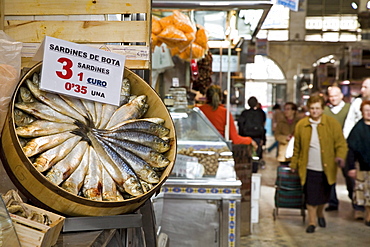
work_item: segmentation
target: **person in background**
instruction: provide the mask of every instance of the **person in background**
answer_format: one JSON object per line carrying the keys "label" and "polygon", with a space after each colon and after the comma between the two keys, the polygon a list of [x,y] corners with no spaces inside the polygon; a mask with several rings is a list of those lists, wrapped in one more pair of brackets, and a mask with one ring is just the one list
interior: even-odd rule
{"label": "person in background", "polygon": [[343,132],[345,138],[347,138],[354,125],[362,118],[362,114],[360,110],[360,106],[363,100],[370,100],[370,78],[366,78],[363,82],[361,88],[361,95],[353,100],[352,102],[345,121],[344,123]]}
{"label": "person in background", "polygon": [[238,124],[239,134],[242,136],[249,136],[256,142],[258,146],[256,152],[259,158],[260,162],[262,161],[263,147],[265,140],[266,133],[265,129],[266,115],[259,105],[258,101],[256,97],[252,96],[248,100],[249,109],[243,110],[241,114],[238,119]]}
{"label": "person in background", "polygon": [[[272,116],[272,132],[274,135],[277,124],[280,120],[284,118],[283,112],[282,112],[280,104],[275,104],[272,109],[273,113]],[[270,152],[274,149],[278,149],[278,143],[279,142],[275,139],[274,143],[270,145],[271,146],[267,148],[267,151]],[[276,155],[278,155],[278,150],[277,151]]]}
{"label": "person in background", "polygon": [[287,102],[284,106],[284,110],[283,112],[284,116],[277,124],[274,135],[276,140],[279,142],[279,147],[277,159],[280,163],[282,165],[289,165],[290,159],[286,159],[286,151],[288,144],[290,140],[293,136],[295,127],[297,123],[300,119],[297,115],[297,106],[295,103],[291,102]]}
{"label": "person in background", "polygon": [[[350,106],[350,104],[343,101],[344,96],[339,86],[330,86],[327,91],[329,104],[326,105],[324,109],[324,114],[332,117],[336,119],[340,123],[343,129],[345,120],[347,116]],[[330,197],[329,204],[325,211],[333,211],[338,210],[339,201],[337,197],[335,183],[332,187],[332,189]],[[354,183],[353,179],[348,176],[345,168],[342,168],[342,173],[345,179],[349,198],[352,200],[353,185]]]}
{"label": "person in background", "polygon": [[[362,102],[360,107],[362,114],[363,118],[359,120],[356,124],[352,129],[347,139],[348,147],[349,149],[347,157],[347,163],[349,167],[348,175],[355,179],[356,179],[356,183],[354,199],[357,205],[361,205],[365,207],[365,225],[370,227],[370,154],[369,150],[370,144],[370,100],[366,100]],[[359,163],[359,172],[356,168],[355,163],[357,160]]]}
{"label": "person in background", "polygon": [[338,121],[333,118],[323,114],[325,105],[325,101],[323,97],[319,95],[314,95],[308,99],[307,104],[309,111],[309,115],[298,122],[295,128],[294,135],[295,139],[294,144],[294,153],[290,165],[292,172],[298,171],[299,176],[304,189],[307,211],[308,211],[308,226],[306,230],[307,233],[314,233],[317,222],[320,227],[326,227],[326,222],[324,216],[324,206],[329,201],[331,186],[336,182],[337,172],[337,166],[343,167],[344,165],[347,152],[347,144],[342,132],[342,128]]}
{"label": "person in background", "polygon": [[[212,85],[207,88],[206,93],[206,103],[199,107],[200,109],[210,121],[222,136],[225,137],[226,115],[227,111],[225,107],[221,103],[222,98],[221,97],[221,88],[216,85]],[[230,112],[229,136],[233,144],[243,144],[250,145],[250,144],[256,148],[257,146],[256,142],[250,137],[245,137],[238,135],[232,114]]]}
{"label": "person in background", "polygon": [[[344,123],[343,130],[344,137],[347,138],[354,125],[362,118],[362,114],[360,110],[360,106],[363,100],[370,100],[370,78],[366,78],[363,82],[361,88],[361,96],[360,96],[356,98],[352,102],[345,121]],[[354,204],[353,206],[354,210],[354,218],[358,220],[362,220],[364,217],[364,208],[365,207]],[[349,169],[347,163],[345,169]],[[356,185],[354,184],[351,186],[353,187]]]}

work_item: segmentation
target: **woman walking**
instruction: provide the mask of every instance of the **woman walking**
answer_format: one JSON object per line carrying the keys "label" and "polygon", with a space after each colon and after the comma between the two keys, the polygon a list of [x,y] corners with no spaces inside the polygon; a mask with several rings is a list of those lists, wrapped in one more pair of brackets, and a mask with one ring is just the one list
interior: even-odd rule
{"label": "woman walking", "polygon": [[314,95],[309,98],[307,104],[309,111],[309,116],[302,119],[297,123],[294,134],[295,139],[294,146],[294,153],[291,162],[291,167],[293,172],[298,171],[304,190],[308,215],[309,224],[306,230],[307,233],[314,233],[317,221],[320,227],[326,227],[326,222],[324,216],[324,206],[329,200],[331,187],[336,181],[337,165],[343,167],[347,152],[347,144],[345,139],[344,139],[341,126],[337,120],[333,118],[323,114],[325,103],[324,97],[318,95]]}

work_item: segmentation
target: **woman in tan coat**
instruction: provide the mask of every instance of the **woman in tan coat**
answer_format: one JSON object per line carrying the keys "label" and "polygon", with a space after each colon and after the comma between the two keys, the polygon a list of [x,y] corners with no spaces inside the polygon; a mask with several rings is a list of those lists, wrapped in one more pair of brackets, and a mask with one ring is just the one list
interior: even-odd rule
{"label": "woman in tan coat", "polygon": [[293,172],[298,171],[304,190],[308,215],[309,225],[306,230],[307,233],[314,233],[316,226],[316,220],[320,227],[326,227],[323,208],[329,199],[331,187],[336,181],[337,165],[343,167],[348,148],[342,132],[341,126],[337,120],[333,118],[323,114],[325,103],[323,96],[316,95],[310,97],[307,103],[310,115],[302,119],[297,123],[294,134],[295,138],[294,147],[294,151],[290,166]]}
{"label": "woman in tan coat", "polygon": [[293,136],[295,126],[299,120],[299,118],[296,113],[297,113],[297,105],[292,102],[287,102],[284,106],[283,117],[279,120],[276,126],[274,135],[279,144],[277,160],[279,161],[281,165],[288,165],[291,159],[287,159],[285,153],[286,155],[286,151],[288,144],[288,143]]}

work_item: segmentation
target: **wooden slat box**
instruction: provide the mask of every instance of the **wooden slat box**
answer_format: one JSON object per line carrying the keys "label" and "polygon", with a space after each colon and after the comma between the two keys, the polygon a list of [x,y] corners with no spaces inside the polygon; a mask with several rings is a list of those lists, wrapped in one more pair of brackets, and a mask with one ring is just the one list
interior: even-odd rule
{"label": "wooden slat box", "polygon": [[63,227],[65,219],[64,217],[31,205],[23,203],[26,207],[34,211],[48,215],[53,224],[48,226],[25,218],[14,214],[10,214],[17,234],[22,247],[49,247],[56,244],[59,235]]}
{"label": "wooden slat box", "polygon": [[[28,0],[3,0],[1,19],[1,23],[5,33],[17,41],[23,42],[27,49],[22,54],[22,64],[32,63],[31,58],[36,50],[38,46],[45,36],[49,36],[72,42],[90,45],[108,45],[108,49],[119,54],[127,55],[125,65],[130,69],[150,69],[151,2],[150,0],[67,0],[63,1],[51,0],[40,0],[36,1]],[[29,68],[37,62],[27,65]]]}

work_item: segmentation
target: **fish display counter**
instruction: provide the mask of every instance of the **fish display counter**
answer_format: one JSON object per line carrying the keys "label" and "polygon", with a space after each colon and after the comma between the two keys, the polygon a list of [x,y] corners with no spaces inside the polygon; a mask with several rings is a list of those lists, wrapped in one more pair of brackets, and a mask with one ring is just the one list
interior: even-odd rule
{"label": "fish display counter", "polygon": [[152,198],[156,221],[162,232],[168,235],[170,244],[174,246],[239,246],[240,232],[240,225],[241,181],[237,179],[230,144],[219,133],[198,107],[191,108],[170,109],[170,114],[174,122],[177,139],[177,155],[174,167],[171,174],[162,187],[160,192],[156,197]]}

